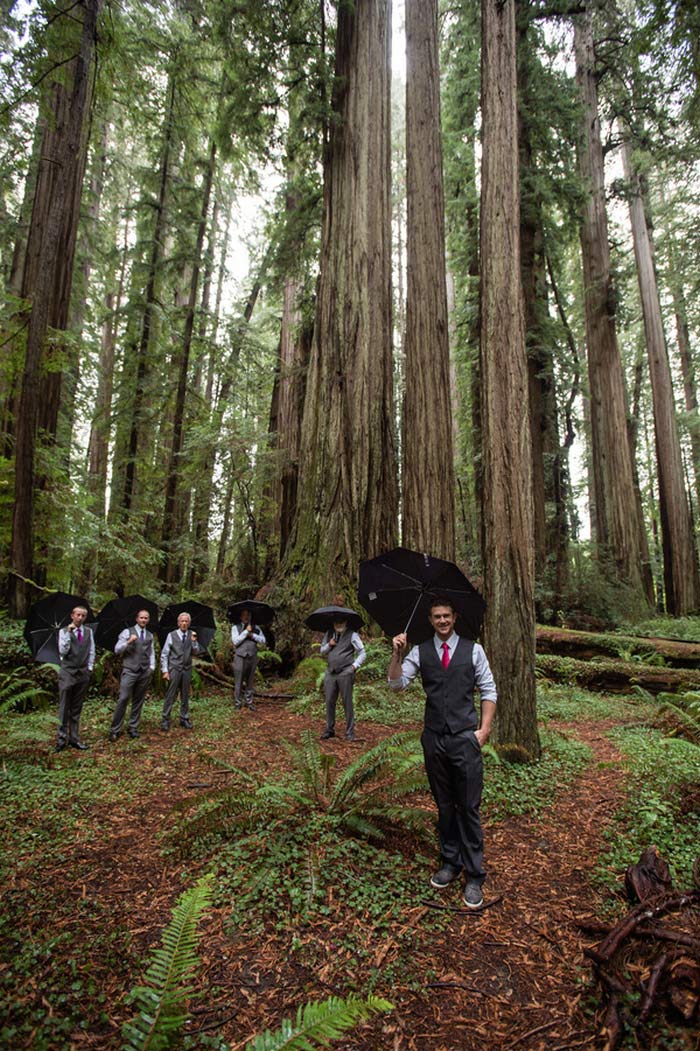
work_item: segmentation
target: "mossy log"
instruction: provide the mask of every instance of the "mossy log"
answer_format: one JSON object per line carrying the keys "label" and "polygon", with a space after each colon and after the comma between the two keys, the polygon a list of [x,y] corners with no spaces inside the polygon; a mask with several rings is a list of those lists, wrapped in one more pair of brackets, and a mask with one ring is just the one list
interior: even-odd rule
{"label": "mossy log", "polygon": [[653,653],[663,658],[666,665],[678,668],[700,668],[700,644],[669,639],[577,631],[538,625],[536,632],[537,654],[553,654],[585,660],[595,657],[608,656],[628,661],[630,657],[641,656]]}
{"label": "mossy log", "polygon": [[683,692],[700,689],[700,670],[690,670],[655,666],[617,660],[592,660],[586,661],[554,655],[538,655],[536,659],[537,673],[550,679],[574,685],[593,691],[627,693],[637,684],[654,695],[663,692]]}

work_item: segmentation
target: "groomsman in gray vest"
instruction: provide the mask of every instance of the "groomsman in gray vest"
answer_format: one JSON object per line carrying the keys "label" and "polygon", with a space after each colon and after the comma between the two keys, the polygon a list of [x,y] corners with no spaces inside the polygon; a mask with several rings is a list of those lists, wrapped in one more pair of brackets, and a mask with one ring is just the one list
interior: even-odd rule
{"label": "groomsman in gray vest", "polygon": [[[486,877],[483,861],[483,836],[480,818],[480,808],[483,780],[482,747],[488,739],[496,707],[496,687],[482,646],[455,634],[456,613],[449,599],[433,600],[429,618],[434,630],[433,637],[414,647],[403,657],[407,639],[404,633],[394,636],[392,657],[388,672],[390,686],[404,689],[419,673],[426,696],[424,729],[421,740],[429,783],[438,809],[438,831],[443,866],[430,878],[431,885],[442,890],[465,872],[466,882],[463,899],[468,908],[480,908],[483,904],[482,885]],[[474,702],[474,687],[479,689],[481,705],[480,725]]]}
{"label": "groomsman in gray vest", "polygon": [[186,729],[193,729],[189,716],[189,694],[192,672],[192,655],[200,653],[196,633],[190,630],[191,618],[188,613],[181,613],[178,617],[178,627],[169,633],[161,652],[161,668],[163,677],[168,684],[164,701],[162,713],[161,729],[166,731],[170,730],[170,719],[172,707],[178,692],[180,692],[180,725]]}
{"label": "groomsman in gray vest", "polygon": [[261,629],[253,624],[250,610],[242,609],[240,622],[232,626],[231,637],[234,648],[234,704],[236,709],[240,710],[242,706],[242,692],[247,708],[251,711],[255,710],[253,702],[253,682],[258,659],[257,654],[258,646],[266,644],[266,638]]}
{"label": "groomsman in gray vest", "polygon": [[355,673],[366,658],[366,651],[358,634],[350,629],[346,620],[334,620],[333,629],[325,634],[319,651],[322,656],[328,654],[328,665],[324,679],[324,689],[326,708],[326,727],[321,736],[322,740],[335,737],[335,724],[337,699],[339,694],[343,702],[345,717],[346,740],[355,741],[355,724],[353,702],[353,693]]}
{"label": "groomsman in gray vest", "polygon": [[95,659],[95,644],[92,630],[84,624],[88,614],[85,607],[77,606],[72,610],[70,623],[67,627],[59,630],[58,643],[60,666],[58,679],[59,695],[59,722],[56,751],[62,751],[68,746],[81,750],[85,750],[90,747],[79,740],[79,724],[83,703],[88,690]]}
{"label": "groomsman in gray vest", "polygon": [[155,655],[153,634],[146,629],[151,617],[147,610],[142,610],[137,613],[135,626],[122,630],[115,645],[115,653],[123,655],[119,697],[115,709],[109,735],[110,741],[116,741],[122,730],[128,703],[131,698],[131,710],[127,730],[129,737],[133,739],[138,737],[139,724],[146,693],[155,669]]}

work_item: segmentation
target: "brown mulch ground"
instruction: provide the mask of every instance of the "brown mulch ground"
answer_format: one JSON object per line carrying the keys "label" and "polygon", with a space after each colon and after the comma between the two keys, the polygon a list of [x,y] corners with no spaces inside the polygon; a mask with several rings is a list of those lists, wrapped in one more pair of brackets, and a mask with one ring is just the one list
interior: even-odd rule
{"label": "brown mulch ground", "polygon": [[[425,903],[405,913],[405,926],[375,946],[374,966],[391,965],[399,951],[397,940],[416,930],[416,950],[411,964],[426,976],[423,988],[403,987],[400,981],[380,992],[394,1003],[394,1010],[349,1034],[338,1046],[355,1051],[375,1051],[380,1048],[428,1051],[597,1048],[605,1044],[584,1002],[592,993],[590,969],[582,950],[595,942],[577,928],[576,919],[600,909],[588,877],[601,848],[601,834],[624,796],[616,750],[605,734],[612,724],[598,723],[555,728],[587,741],[597,757],[571,790],[538,819],[518,818],[486,827],[487,864],[486,909],[476,915],[460,909],[460,890],[451,887],[440,896],[426,884]],[[56,1043],[56,1048],[104,1049],[121,1047],[120,1025],[133,1013],[124,1002],[124,968],[138,975],[140,962],[157,943],[177,897],[197,875],[190,864],[183,884],[183,862],[173,855],[164,856],[160,829],[177,801],[196,797],[220,775],[203,759],[195,728],[184,748],[172,749],[178,729],[167,736],[149,728],[138,746],[157,777],[158,791],[145,797],[135,793],[130,806],[118,811],[98,804],[84,817],[102,830],[95,838],[78,832],[59,858],[46,858],[42,872],[58,913],[74,902],[71,934],[85,947],[85,966],[105,999],[105,1019]],[[301,1003],[347,993],[326,980],[334,968],[310,970],[291,958],[275,929],[254,939],[225,930],[227,910],[212,908],[205,918],[200,949],[203,965],[198,980],[207,994],[194,1003],[189,1031],[217,1033],[239,1049],[255,1034],[277,1025]],[[289,712],[280,701],[262,700],[256,713],[236,715],[230,736],[217,745],[218,757],[255,770],[276,770],[286,761],[279,744],[282,738],[296,739],[312,720]],[[360,740],[352,746],[338,738],[324,745],[342,759],[374,744],[393,730],[368,723],[358,729]],[[91,956],[90,941],[107,924],[130,931],[129,941],[115,945],[115,958]],[[454,907],[448,927],[424,939],[421,926],[433,905]],[[340,932],[319,924],[304,935],[326,941],[330,961]],[[135,747],[124,739],[115,745],[97,741],[91,754],[98,763],[110,764],[110,749]],[[23,992],[28,1002],[40,994],[41,974]],[[27,891],[18,880],[9,890]]]}

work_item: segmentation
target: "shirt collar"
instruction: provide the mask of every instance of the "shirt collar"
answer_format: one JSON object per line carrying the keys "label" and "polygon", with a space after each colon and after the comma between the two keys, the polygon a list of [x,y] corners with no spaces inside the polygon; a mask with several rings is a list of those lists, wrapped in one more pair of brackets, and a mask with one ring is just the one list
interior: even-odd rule
{"label": "shirt collar", "polygon": [[[453,631],[451,635],[446,640],[450,654],[453,653],[459,640],[459,636]],[[435,632],[434,637],[434,642],[436,650],[442,656],[442,649],[443,641]]]}

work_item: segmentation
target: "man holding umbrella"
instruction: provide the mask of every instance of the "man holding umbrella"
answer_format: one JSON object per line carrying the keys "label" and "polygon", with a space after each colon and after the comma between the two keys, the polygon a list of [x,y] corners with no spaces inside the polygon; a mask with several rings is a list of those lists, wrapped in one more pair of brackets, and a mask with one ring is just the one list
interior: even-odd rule
{"label": "man holding umbrella", "polygon": [[331,606],[320,608],[309,615],[305,624],[315,630],[326,629],[319,651],[322,656],[327,655],[328,665],[324,679],[324,689],[326,713],[326,726],[321,736],[322,741],[335,737],[335,724],[337,700],[339,695],[342,699],[345,717],[346,740],[355,741],[355,725],[353,701],[353,694],[355,673],[366,658],[366,651],[357,631],[362,625],[362,618],[354,611],[344,607]]}
{"label": "man holding umbrella", "polygon": [[131,697],[131,711],[128,726],[128,736],[133,739],[137,737],[141,715],[146,693],[155,669],[155,655],[153,634],[148,630],[150,614],[147,609],[138,610],[135,626],[121,630],[114,649],[116,654],[123,654],[123,660],[119,696],[114,713],[109,736],[110,741],[116,741],[122,730],[128,703]]}
{"label": "man holding umbrella", "polygon": [[161,651],[161,668],[163,677],[168,684],[164,701],[162,713],[161,729],[166,731],[170,730],[170,716],[176,696],[180,691],[180,725],[186,729],[193,729],[189,716],[189,693],[192,675],[192,656],[199,653],[200,649],[196,633],[191,630],[191,615],[183,611],[177,618],[177,628],[169,632]]}
{"label": "man holding umbrella", "polygon": [[251,711],[255,710],[253,702],[253,682],[258,661],[257,648],[266,644],[266,639],[262,629],[253,623],[251,608],[246,604],[241,604],[238,613],[238,621],[232,625],[231,638],[234,649],[234,705],[237,710],[241,710],[244,694],[246,707]]}
{"label": "man holding umbrella", "polygon": [[58,678],[59,694],[59,724],[56,751],[62,751],[68,746],[81,750],[89,748],[79,738],[79,724],[83,703],[88,690],[95,659],[95,643],[92,631],[85,623],[89,612],[85,606],[76,605],[70,613],[70,623],[59,631],[58,642],[60,669]]}
{"label": "man holding umbrella", "polygon": [[[433,887],[444,888],[457,879],[464,869],[466,882],[463,900],[470,909],[483,906],[482,885],[486,877],[483,862],[483,836],[480,818],[480,807],[483,779],[482,747],[488,739],[496,707],[496,688],[485,653],[480,645],[456,634],[454,627],[458,616],[450,598],[434,597],[430,604],[429,620],[433,630],[433,636],[415,646],[405,655],[407,636],[404,631],[392,638],[393,652],[388,674],[390,685],[398,689],[406,687],[419,673],[426,696],[425,723],[421,740],[430,787],[438,809],[438,833],[443,865],[430,880]],[[481,726],[474,705],[474,687],[479,689],[481,702]]]}

